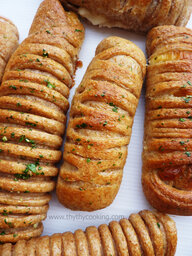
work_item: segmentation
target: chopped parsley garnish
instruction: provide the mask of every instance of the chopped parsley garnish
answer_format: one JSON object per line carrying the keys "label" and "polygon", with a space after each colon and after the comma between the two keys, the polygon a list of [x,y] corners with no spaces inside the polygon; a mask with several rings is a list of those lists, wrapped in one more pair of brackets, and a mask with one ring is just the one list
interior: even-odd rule
{"label": "chopped parsley garnish", "polygon": [[101,97],[105,97],[105,93],[104,91],[101,95]]}
{"label": "chopped parsley garnish", "polygon": [[2,139],[3,142],[7,142],[8,140],[6,136],[3,136]]}
{"label": "chopped parsley garnish", "polygon": [[88,163],[92,160],[89,158],[86,160],[87,162]]}
{"label": "chopped parsley garnish", "polygon": [[49,56],[48,51],[47,53],[45,49],[43,49],[43,53],[42,56],[44,57],[48,57]]}
{"label": "chopped parsley garnish", "polygon": [[103,126],[106,126],[108,122],[106,120],[103,124]]}
{"label": "chopped parsley garnish", "polygon": [[28,164],[26,165],[26,169],[24,170],[22,174],[16,174],[14,175],[17,179],[21,179],[25,180],[28,179],[32,176],[32,172],[33,173],[37,175],[44,175],[44,174],[42,171],[41,173],[37,171],[37,166],[39,171],[39,162],[34,163],[36,164],[31,163],[33,164]]}
{"label": "chopped parsley garnish", "polygon": [[47,87],[51,89],[55,88],[56,86],[48,81],[49,80],[45,80],[46,84],[47,82]]}
{"label": "chopped parsley garnish", "polygon": [[36,127],[36,124],[29,122],[24,123],[27,125],[29,125],[35,127]]}
{"label": "chopped parsley garnish", "polygon": [[75,32],[84,32],[82,30],[76,29],[75,28]]}
{"label": "chopped parsley garnish", "polygon": [[13,225],[11,222],[7,222],[7,221],[8,220],[4,219],[5,224],[6,224],[10,227],[11,227],[12,229]]}
{"label": "chopped parsley garnish", "polygon": [[13,85],[10,85],[9,88],[16,90],[17,90],[17,87]]}
{"label": "chopped parsley garnish", "polygon": [[19,142],[26,141],[24,142],[31,143],[32,148],[35,148],[36,146],[36,144],[34,140],[28,139],[25,135],[21,135],[19,139]]}
{"label": "chopped parsley garnish", "polygon": [[179,118],[180,123],[181,122],[185,122],[185,119],[183,118]]}
{"label": "chopped parsley garnish", "polygon": [[189,157],[191,156],[191,154],[192,153],[188,152],[183,153],[187,155],[187,157]]}
{"label": "chopped parsley garnish", "polygon": [[86,128],[87,126],[87,124],[85,123],[83,123],[79,125],[76,125],[77,128]]}

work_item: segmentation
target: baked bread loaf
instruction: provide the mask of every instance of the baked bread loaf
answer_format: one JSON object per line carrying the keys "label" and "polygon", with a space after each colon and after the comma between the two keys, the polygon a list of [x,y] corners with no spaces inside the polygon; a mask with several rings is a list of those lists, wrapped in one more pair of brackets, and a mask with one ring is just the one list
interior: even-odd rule
{"label": "baked bread loaf", "polygon": [[9,20],[3,17],[0,17],[0,84],[1,82],[5,68],[6,65],[11,55],[16,49],[18,46],[18,42],[19,36],[18,31],[15,25]]}
{"label": "baked bread loaf", "polygon": [[88,227],[85,232],[79,229],[73,233],[69,232],[61,234],[55,234],[50,237],[47,236],[39,238],[34,238],[28,241],[21,240],[14,245],[8,244],[0,245],[0,256],[14,255],[25,256],[33,256],[37,255],[44,256],[48,255],[59,256],[119,256],[143,256],[171,256],[175,255],[177,243],[177,233],[174,221],[169,217],[160,213],[143,210],[137,214],[133,214],[127,219],[122,219],[118,222],[113,220],[108,227],[106,224],[100,225],[98,229],[94,226]]}
{"label": "baked bread loaf", "polygon": [[61,158],[62,155],[59,149],[62,143],[62,138],[65,129],[66,115],[69,105],[68,100],[69,90],[73,83],[73,77],[76,67],[77,56],[84,37],[84,29],[75,14],[65,12],[63,8],[58,0],[45,0],[40,6],[35,17],[29,33],[29,37],[25,39],[12,56],[7,66],[0,90],[0,208],[0,242],[14,242],[20,239],[28,239],[32,237],[40,235],[42,231],[42,226],[41,221],[45,219],[50,197],[49,192],[55,188],[55,181],[51,178],[57,176],[58,170],[55,165]]}
{"label": "baked bread loaf", "polygon": [[76,92],[72,103],[66,137],[66,141],[64,151],[64,162],[61,168],[57,184],[57,195],[60,202],[65,206],[74,210],[80,210],[91,211],[103,208],[112,203],[119,189],[123,173],[123,169],[127,155],[127,146],[130,140],[132,129],[132,125],[140,94],[142,85],[146,70],[146,61],[143,52],[135,45],[130,41],[117,37],[109,37],[101,42],[97,48],[95,57],[89,66],[85,75]]}
{"label": "baked bread loaf", "polygon": [[144,193],[152,206],[163,212],[182,215],[192,215],[192,147],[191,132],[192,124],[191,120],[192,116],[192,103],[191,99],[192,95],[192,30],[186,28],[170,26],[161,26],[151,30],[148,35],[147,40],[147,49],[149,57],[149,62],[147,79],[146,100],[145,134],[144,139],[143,164],[143,171],[142,180]]}
{"label": "baked bread loaf", "polygon": [[191,14],[191,10],[192,4],[191,0],[171,0],[157,1],[153,0],[135,1],[127,0],[123,1],[117,0],[82,0],[60,0],[66,7],[75,11],[84,18],[94,25],[98,25],[101,27],[118,27],[130,30],[131,31],[140,32],[144,33],[148,31],[153,27],[161,25],[168,25],[185,26],[187,23]]}

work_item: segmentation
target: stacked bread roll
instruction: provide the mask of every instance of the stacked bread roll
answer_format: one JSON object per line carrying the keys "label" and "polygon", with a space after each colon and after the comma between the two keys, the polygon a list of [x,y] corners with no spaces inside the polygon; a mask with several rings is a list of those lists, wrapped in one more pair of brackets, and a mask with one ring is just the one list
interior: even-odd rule
{"label": "stacked bread roll", "polygon": [[50,197],[49,192],[53,190],[56,182],[51,179],[58,174],[58,170],[55,165],[61,158],[61,153],[59,149],[62,143],[62,136],[65,129],[66,115],[69,105],[67,100],[69,93],[69,89],[73,84],[73,77],[76,67],[77,56],[84,37],[84,30],[76,15],[64,11],[58,0],[46,0],[40,5],[30,30],[29,36],[18,48],[11,58],[7,66],[6,70],[0,90],[0,201],[0,241],[4,242],[9,241],[14,242],[20,239],[27,239],[41,234],[42,230],[41,220],[45,219]]}
{"label": "stacked bread roll", "polygon": [[141,32],[147,32],[153,27],[161,25],[168,25],[185,26],[189,19],[191,12],[192,5],[191,0],[169,0],[157,1],[153,0],[137,1],[126,0],[122,1],[118,0],[110,0],[112,1],[104,0],[83,0],[85,1],[77,0],[61,0],[67,7],[78,12],[82,17],[86,19],[94,25],[109,27],[118,27],[127,29],[132,31]]}
{"label": "stacked bread roll", "polygon": [[18,31],[15,25],[9,20],[5,18],[1,17],[0,18],[0,84],[2,79],[4,70],[5,70],[5,67],[12,53],[14,52],[18,45],[18,40],[19,38]]}
{"label": "stacked bread roll", "polygon": [[147,49],[149,57],[149,63],[147,79],[146,104],[145,133],[143,159],[143,188],[146,196],[152,206],[164,212],[183,215],[192,215],[192,142],[191,138],[192,126],[191,118],[192,118],[192,39],[192,30],[183,27],[165,26],[161,26],[151,30],[147,39]]}
{"label": "stacked bread roll", "polygon": [[95,57],[89,66],[86,73],[75,94],[72,104],[67,132],[64,153],[64,163],[61,168],[57,186],[57,195],[61,203],[67,207],[76,210],[83,210],[90,211],[99,209],[107,206],[112,203],[119,189],[122,178],[125,163],[127,155],[127,146],[130,140],[133,122],[139,98],[146,69],[146,61],[143,52],[135,45],[130,41],[117,37],[110,37],[103,40],[97,48]]}
{"label": "stacked bread roll", "polygon": [[149,256],[155,255],[162,256],[172,256],[175,254],[177,242],[177,234],[174,221],[168,216],[155,212],[144,210],[137,214],[133,214],[127,219],[123,219],[118,222],[113,220],[108,227],[106,224],[100,225],[98,229],[93,226],[87,228],[85,232],[78,230],[73,233],[69,232],[61,234],[56,234],[50,237],[47,236],[26,241],[21,240],[14,245],[10,244],[5,244],[0,246],[0,256],[10,255],[31,256],[42,256],[46,255],[61,256],[118,256],[122,255],[127,256],[129,255],[134,256],[142,256],[140,255]]}

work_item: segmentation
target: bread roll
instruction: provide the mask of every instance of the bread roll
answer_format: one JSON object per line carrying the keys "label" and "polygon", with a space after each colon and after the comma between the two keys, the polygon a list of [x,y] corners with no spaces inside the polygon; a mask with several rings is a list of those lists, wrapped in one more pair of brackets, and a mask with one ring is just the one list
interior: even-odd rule
{"label": "bread roll", "polygon": [[42,226],[41,221],[45,219],[50,198],[49,192],[55,188],[55,181],[51,178],[57,176],[58,170],[55,165],[61,158],[61,153],[59,149],[62,143],[62,138],[65,128],[66,115],[69,105],[68,100],[69,90],[73,83],[73,77],[76,67],[77,56],[84,37],[84,29],[75,14],[65,12],[58,0],[45,0],[40,6],[35,17],[28,36],[15,52],[8,63],[0,90],[0,193],[0,242],[14,242],[20,239],[28,239],[32,237],[40,235],[42,231]]}
{"label": "bread roll", "polygon": [[146,103],[145,132],[143,158],[143,173],[142,180],[144,193],[152,206],[163,212],[182,215],[192,215],[192,141],[191,139],[192,125],[191,119],[192,115],[191,109],[192,105],[191,96],[192,98],[192,30],[186,28],[170,26],[162,26],[153,29],[149,32],[147,40],[147,49],[149,57],[149,62],[147,80]]}
{"label": "bread roll", "polygon": [[140,0],[136,1],[130,0],[121,1],[119,0],[82,0],[61,0],[62,3],[67,7],[74,10],[84,18],[94,25],[98,25],[101,27],[118,27],[130,30],[131,31],[146,33],[148,31],[153,27],[160,25],[168,25],[185,26],[187,23],[191,14],[192,3],[191,0],[164,0],[160,1],[154,0]]}
{"label": "bread roll", "polygon": [[6,65],[11,55],[15,50],[18,46],[18,42],[19,36],[18,31],[15,25],[9,20],[3,17],[0,17],[0,84],[1,82],[5,68]]}
{"label": "bread roll", "polygon": [[49,255],[58,256],[127,256],[171,256],[175,255],[177,240],[177,233],[174,221],[166,215],[145,210],[137,214],[133,214],[127,219],[122,219],[118,222],[113,220],[108,226],[106,224],[100,225],[98,229],[94,226],[88,227],[85,231],[77,230],[74,233],[68,232],[61,234],[55,234],[49,237],[47,236],[39,238],[35,238],[28,241],[21,240],[14,245],[8,244],[0,245],[0,256],[14,255],[25,256],[45,256]]}
{"label": "bread roll", "polygon": [[127,146],[130,140],[133,121],[137,106],[146,69],[146,61],[143,52],[135,45],[130,41],[117,37],[109,37],[101,42],[97,48],[95,57],[89,66],[85,75],[76,92],[72,103],[64,151],[64,162],[61,168],[57,185],[57,195],[60,202],[65,206],[74,210],[80,210],[91,211],[103,208],[112,203],[119,189],[127,156]]}

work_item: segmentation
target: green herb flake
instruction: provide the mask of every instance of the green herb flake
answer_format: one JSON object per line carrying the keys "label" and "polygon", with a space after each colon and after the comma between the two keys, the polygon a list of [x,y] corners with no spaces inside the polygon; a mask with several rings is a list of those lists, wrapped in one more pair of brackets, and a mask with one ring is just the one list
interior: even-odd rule
{"label": "green herb flake", "polygon": [[119,159],[121,159],[123,153],[121,152],[119,152]]}
{"label": "green herb flake", "polygon": [[185,119],[183,118],[179,118],[180,123],[181,122],[185,122]]}
{"label": "green herb flake", "polygon": [[49,57],[48,51],[47,53],[45,49],[43,49],[43,53],[42,56],[45,57]]}
{"label": "green herb flake", "polygon": [[104,91],[101,95],[101,97],[105,97],[105,93]]}
{"label": "green herb flake", "polygon": [[192,155],[190,154],[192,153],[188,152],[183,153],[188,156],[186,157],[190,157]]}
{"label": "green herb flake", "polygon": [[91,159],[89,158],[86,160],[88,164],[89,162],[90,164]]}
{"label": "green herb flake", "polygon": [[8,140],[6,136],[3,136],[2,139],[3,142],[7,142]]}
{"label": "green herb flake", "polygon": [[17,90],[17,87],[13,85],[10,85],[9,88],[16,90]]}
{"label": "green herb flake", "polygon": [[87,124],[85,123],[83,123],[79,125],[76,125],[76,128],[86,128],[87,126]]}
{"label": "green herb flake", "polygon": [[82,30],[76,29],[75,28],[75,32],[84,32]]}

